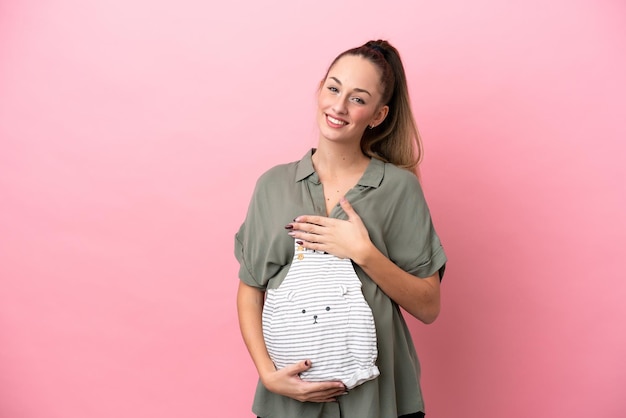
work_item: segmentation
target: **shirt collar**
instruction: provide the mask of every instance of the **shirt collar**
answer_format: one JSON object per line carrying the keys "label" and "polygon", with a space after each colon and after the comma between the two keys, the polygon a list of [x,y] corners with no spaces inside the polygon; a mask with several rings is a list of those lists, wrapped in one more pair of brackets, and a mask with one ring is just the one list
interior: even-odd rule
{"label": "shirt collar", "polygon": [[[385,163],[383,161],[373,158],[372,157],[364,173],[358,182],[357,185],[376,188],[379,187],[384,176]],[[319,184],[320,182],[319,177],[313,168],[312,157],[314,149],[310,149],[299,162],[297,167],[295,180],[297,182],[310,177],[310,181]]]}
{"label": "shirt collar", "polygon": [[302,158],[298,163],[296,174],[296,183],[314,174],[316,178],[316,182],[319,182],[319,179],[316,174],[312,163],[312,157],[314,149],[310,149]]}

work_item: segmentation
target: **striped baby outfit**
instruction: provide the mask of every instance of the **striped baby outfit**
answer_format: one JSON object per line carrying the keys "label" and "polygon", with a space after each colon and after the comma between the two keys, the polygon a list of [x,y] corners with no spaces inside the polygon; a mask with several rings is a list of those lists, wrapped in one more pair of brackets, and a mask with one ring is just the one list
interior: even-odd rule
{"label": "striped baby outfit", "polygon": [[361,284],[350,259],[343,259],[321,252],[307,249],[295,243],[294,257],[286,277],[277,289],[268,289],[262,317],[264,337],[269,354],[275,365],[279,369],[306,359],[311,359],[312,367],[300,375],[302,379],[308,381],[320,381],[341,380],[349,390],[378,376],[379,371],[376,365],[377,353],[376,331],[372,312],[361,291]]}

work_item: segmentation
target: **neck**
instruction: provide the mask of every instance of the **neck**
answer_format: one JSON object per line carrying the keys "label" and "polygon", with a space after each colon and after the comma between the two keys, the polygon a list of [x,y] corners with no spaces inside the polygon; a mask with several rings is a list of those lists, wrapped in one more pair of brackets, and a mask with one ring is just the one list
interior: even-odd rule
{"label": "neck", "polygon": [[341,176],[357,172],[360,173],[364,172],[369,162],[369,157],[363,154],[359,145],[355,146],[352,144],[340,144],[334,143],[330,144],[325,141],[320,141],[317,149],[313,157],[313,163],[316,170],[321,178]]}

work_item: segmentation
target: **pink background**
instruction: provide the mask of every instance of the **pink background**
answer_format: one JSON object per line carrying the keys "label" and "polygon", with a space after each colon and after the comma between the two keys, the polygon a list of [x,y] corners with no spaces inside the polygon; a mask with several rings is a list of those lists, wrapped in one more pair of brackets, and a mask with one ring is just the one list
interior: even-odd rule
{"label": "pink background", "polygon": [[317,141],[313,115],[316,85],[336,53],[372,38],[387,38],[401,50],[406,64],[414,106],[427,150],[422,179],[434,218],[450,259],[443,287],[443,311],[436,324],[426,326],[410,321],[424,370],[423,381],[429,418],[618,417],[626,416],[626,334],[625,330],[626,188],[626,5],[621,1],[442,1],[386,2],[363,0],[302,2],[290,0],[231,2],[140,0],[0,1],[0,418],[249,417],[256,375],[239,335],[234,301],[237,281],[232,242],[259,174],[274,164],[298,159]]}

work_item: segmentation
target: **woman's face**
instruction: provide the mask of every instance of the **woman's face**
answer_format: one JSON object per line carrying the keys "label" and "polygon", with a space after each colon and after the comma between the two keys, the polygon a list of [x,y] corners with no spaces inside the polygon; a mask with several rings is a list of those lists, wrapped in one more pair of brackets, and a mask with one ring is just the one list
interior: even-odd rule
{"label": "woman's face", "polygon": [[354,142],[359,143],[365,129],[370,125],[376,126],[382,122],[387,114],[389,108],[380,104],[382,95],[379,71],[376,66],[366,59],[359,56],[347,55],[338,60],[329,71],[328,76],[324,81],[318,95],[318,123],[321,137],[331,141]]}

